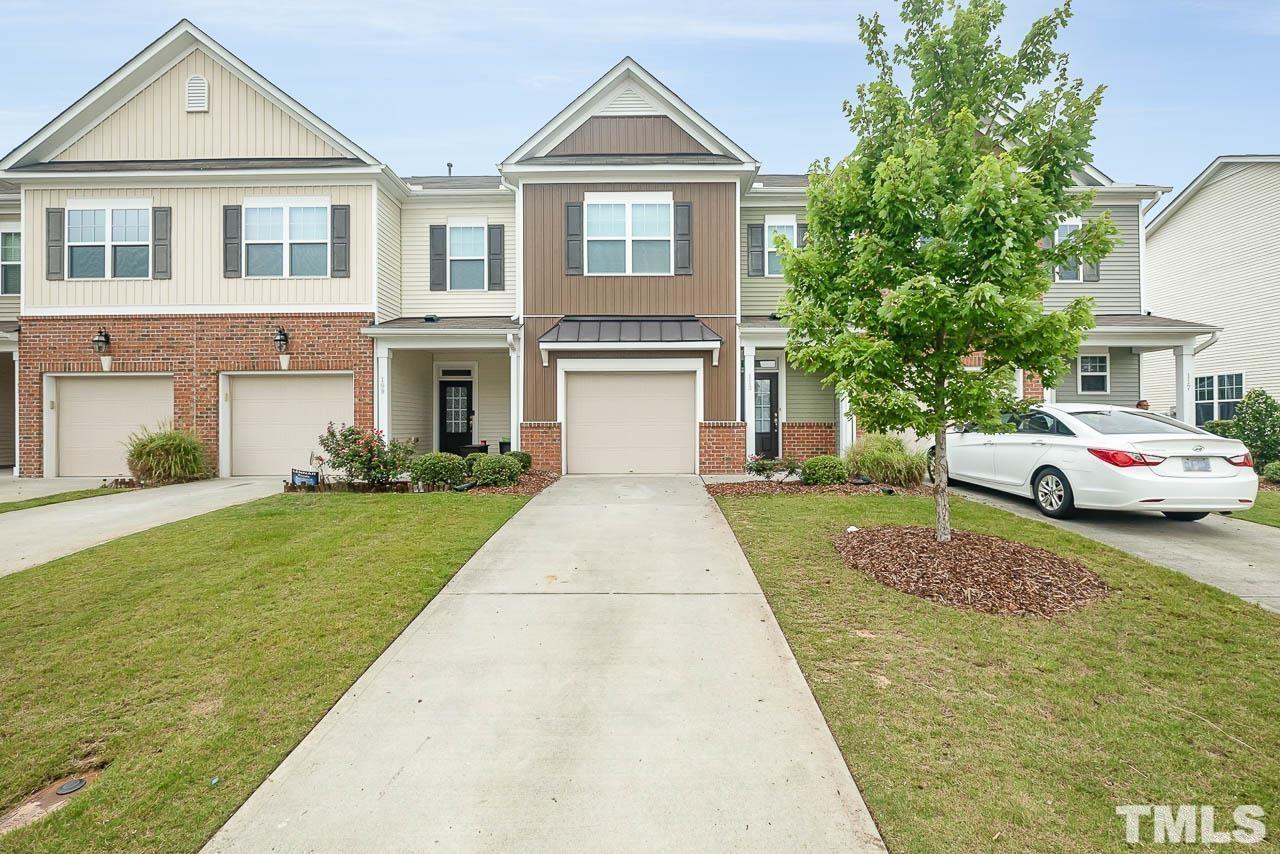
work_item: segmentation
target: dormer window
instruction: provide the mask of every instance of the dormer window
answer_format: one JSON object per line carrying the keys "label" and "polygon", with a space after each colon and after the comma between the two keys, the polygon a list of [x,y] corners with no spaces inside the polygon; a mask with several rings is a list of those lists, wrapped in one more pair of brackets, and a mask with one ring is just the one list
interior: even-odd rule
{"label": "dormer window", "polygon": [[197,74],[189,77],[186,83],[186,112],[190,113],[197,112],[208,112],[209,108],[208,93],[208,81],[201,75]]}
{"label": "dormer window", "polygon": [[584,193],[586,254],[586,275],[673,275],[673,197],[671,193]]}

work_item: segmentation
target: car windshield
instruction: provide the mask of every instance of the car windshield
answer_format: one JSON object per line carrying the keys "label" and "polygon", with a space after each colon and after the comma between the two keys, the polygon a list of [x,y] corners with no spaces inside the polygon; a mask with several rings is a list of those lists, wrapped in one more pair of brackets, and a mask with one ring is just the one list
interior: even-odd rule
{"label": "car windshield", "polygon": [[1099,433],[1111,435],[1120,434],[1182,434],[1207,435],[1205,432],[1178,421],[1152,413],[1118,409],[1114,410],[1080,411],[1069,413],[1073,417]]}

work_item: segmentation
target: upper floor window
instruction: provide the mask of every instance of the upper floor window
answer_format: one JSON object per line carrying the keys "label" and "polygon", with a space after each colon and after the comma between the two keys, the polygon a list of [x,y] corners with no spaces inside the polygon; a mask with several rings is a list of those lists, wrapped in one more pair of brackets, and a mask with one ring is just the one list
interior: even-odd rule
{"label": "upper floor window", "polygon": [[586,193],[584,199],[585,211],[586,275],[671,275],[673,270],[673,198],[671,193]]}
{"label": "upper floor window", "polygon": [[[1058,266],[1056,272],[1056,280],[1060,282],[1081,282],[1082,267],[1079,259],[1072,259]],[[1082,227],[1080,219],[1072,218],[1060,224],[1055,235],[1055,243],[1060,243]]]}
{"label": "upper floor window", "polygon": [[797,223],[795,215],[779,215],[771,214],[766,216],[765,223],[766,276],[773,277],[782,277],[781,260],[774,242],[777,235],[782,234],[792,246],[796,246],[797,236]]}
{"label": "upper floor window", "polygon": [[447,289],[454,291],[481,291],[486,289],[486,239],[487,221],[483,218],[449,218],[448,223],[448,241]]}
{"label": "upper floor window", "polygon": [[1100,394],[1109,392],[1109,356],[1104,354],[1082,354],[1078,358],[1078,392],[1084,394]]}
{"label": "upper floor window", "polygon": [[1244,395],[1244,386],[1243,373],[1228,373],[1216,375],[1196,376],[1195,381],[1195,419],[1197,427],[1213,419],[1232,419],[1235,415],[1237,406]]}
{"label": "upper floor window", "polygon": [[246,199],[243,209],[244,223],[244,268],[246,277],[327,277],[329,273],[329,205],[326,199],[267,200]]}
{"label": "upper floor window", "polygon": [[86,199],[68,201],[66,213],[67,279],[145,279],[151,276],[151,209],[149,201],[109,201]]}
{"label": "upper floor window", "polygon": [[21,235],[18,223],[2,223],[0,227],[0,295],[18,295],[21,291],[21,256],[22,252]]}

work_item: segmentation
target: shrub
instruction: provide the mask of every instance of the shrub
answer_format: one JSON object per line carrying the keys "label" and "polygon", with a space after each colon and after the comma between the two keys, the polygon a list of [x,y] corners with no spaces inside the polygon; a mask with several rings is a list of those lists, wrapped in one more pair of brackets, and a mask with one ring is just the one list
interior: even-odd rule
{"label": "shrub", "polygon": [[1251,453],[1257,470],[1262,471],[1269,463],[1280,459],[1280,404],[1263,389],[1256,388],[1247,392],[1237,407],[1232,425],[1234,438],[1244,443]]}
{"label": "shrub", "polygon": [[839,457],[831,455],[819,455],[807,459],[801,466],[801,478],[803,483],[813,485],[826,485],[843,483],[847,481],[849,473],[846,463]]}
{"label": "shrub", "polygon": [[161,429],[154,431],[144,429],[128,438],[127,464],[135,479],[143,485],[159,485],[188,482],[211,477],[211,469],[207,461],[204,448],[199,439],[191,432],[177,429]]}
{"label": "shrub", "polygon": [[1235,438],[1234,433],[1234,422],[1230,419],[1219,419],[1215,420],[1206,421],[1203,426],[1206,431],[1225,438]]}
{"label": "shrub", "polygon": [[527,471],[531,469],[533,460],[532,456],[528,453],[521,451],[511,451],[504,455],[517,460],[521,463],[522,471]]}
{"label": "shrub", "polygon": [[773,458],[758,456],[754,456],[749,459],[744,468],[748,474],[766,479],[771,479],[778,472],[781,460]]}
{"label": "shrub", "polygon": [[445,452],[433,452],[413,458],[409,463],[410,480],[417,484],[452,487],[465,482],[467,475],[465,463],[462,458],[454,454]]}
{"label": "shrub", "polygon": [[523,470],[520,461],[508,455],[473,455],[481,457],[473,462],[472,471],[472,478],[477,486],[510,486],[517,482]]}
{"label": "shrub", "polygon": [[1280,461],[1274,461],[1264,466],[1262,474],[1264,479],[1270,483],[1280,484]]}
{"label": "shrub", "polygon": [[386,441],[381,430],[371,430],[347,425],[337,428],[331,422],[319,439],[320,446],[329,457],[324,462],[346,482],[359,481],[375,487],[387,485],[407,470],[414,442],[397,440]]}
{"label": "shrub", "polygon": [[464,458],[464,462],[468,476],[473,473],[475,464],[478,460],[490,457],[489,453],[476,452],[469,454]]}
{"label": "shrub", "polygon": [[920,486],[924,481],[928,466],[927,455],[923,452],[914,452],[909,450],[902,438],[896,435],[876,434],[865,434],[847,453],[847,460],[851,474],[859,474],[875,482],[907,488]]}

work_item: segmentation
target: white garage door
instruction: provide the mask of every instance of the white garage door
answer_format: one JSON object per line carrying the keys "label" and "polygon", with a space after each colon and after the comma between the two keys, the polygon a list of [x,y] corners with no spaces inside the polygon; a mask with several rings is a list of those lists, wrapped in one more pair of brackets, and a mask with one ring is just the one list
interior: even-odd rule
{"label": "white garage door", "polygon": [[112,476],[128,474],[126,443],[130,435],[144,428],[153,429],[171,426],[173,415],[173,378],[167,376],[120,376],[60,377],[55,380],[55,397],[57,444],[57,473],[61,476]]}
{"label": "white garage door", "polygon": [[230,444],[230,474],[234,476],[272,475],[287,476],[291,468],[309,468],[311,453],[319,451],[318,438],[330,422],[341,425],[353,423],[353,377],[349,374],[320,375],[252,375],[228,377]]}
{"label": "white garage door", "polygon": [[566,467],[567,473],[694,473],[696,469],[696,394],[694,373],[615,373],[571,372],[566,374],[565,429]]}

